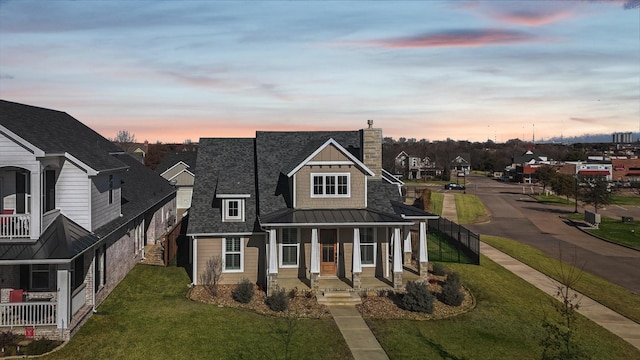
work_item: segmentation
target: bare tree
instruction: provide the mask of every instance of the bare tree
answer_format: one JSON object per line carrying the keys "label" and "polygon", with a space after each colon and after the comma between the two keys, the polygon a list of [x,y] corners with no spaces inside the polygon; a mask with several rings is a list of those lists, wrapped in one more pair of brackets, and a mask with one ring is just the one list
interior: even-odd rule
{"label": "bare tree", "polygon": [[136,141],[135,134],[131,133],[127,130],[119,130],[115,138],[111,139],[110,140],[114,142],[123,143],[135,143]]}
{"label": "bare tree", "polygon": [[200,274],[200,282],[205,288],[210,295],[215,297],[217,293],[219,281],[221,277],[222,271],[222,258],[219,256],[214,256],[207,260],[204,272]]}

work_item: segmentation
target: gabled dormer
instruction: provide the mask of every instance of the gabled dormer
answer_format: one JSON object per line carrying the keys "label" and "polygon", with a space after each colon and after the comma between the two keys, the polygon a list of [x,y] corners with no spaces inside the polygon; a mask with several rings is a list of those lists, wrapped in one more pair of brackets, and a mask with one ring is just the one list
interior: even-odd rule
{"label": "gabled dormer", "polygon": [[306,152],[301,153],[305,156],[301,161],[295,163],[286,175],[293,181],[293,207],[300,209],[343,208],[365,208],[367,204],[367,177],[374,176],[373,172],[361,161],[332,138],[317,147],[313,146]]}
{"label": "gabled dormer", "polygon": [[250,194],[216,194],[216,199],[220,202],[221,206],[221,218],[222,222],[245,222],[246,220],[245,213],[246,215],[246,199],[250,198]]}

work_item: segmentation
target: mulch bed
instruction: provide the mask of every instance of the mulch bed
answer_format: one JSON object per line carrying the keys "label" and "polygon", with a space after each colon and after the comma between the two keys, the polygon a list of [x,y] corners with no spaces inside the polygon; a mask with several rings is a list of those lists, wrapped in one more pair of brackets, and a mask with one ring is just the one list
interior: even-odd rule
{"label": "mulch bed", "polygon": [[[290,297],[289,310],[282,312],[273,311],[265,304],[266,294],[256,287],[252,300],[246,304],[239,303],[233,299],[232,294],[235,285],[218,285],[218,294],[214,297],[202,286],[195,286],[189,293],[189,298],[195,301],[226,307],[245,309],[264,315],[283,317],[290,316],[302,318],[330,318],[331,314],[327,306],[318,303],[312,291],[294,291],[289,293]],[[387,319],[401,319],[424,320],[442,319],[468,312],[474,308],[475,302],[471,293],[466,288],[461,287],[465,297],[463,303],[457,307],[448,306],[438,300],[434,301],[434,312],[431,314],[407,311],[401,308],[402,293],[384,290],[361,292],[362,304],[355,305],[364,318]],[[446,278],[430,275],[430,279],[435,279],[434,283],[429,283],[429,289],[437,296],[441,291],[441,284]]]}

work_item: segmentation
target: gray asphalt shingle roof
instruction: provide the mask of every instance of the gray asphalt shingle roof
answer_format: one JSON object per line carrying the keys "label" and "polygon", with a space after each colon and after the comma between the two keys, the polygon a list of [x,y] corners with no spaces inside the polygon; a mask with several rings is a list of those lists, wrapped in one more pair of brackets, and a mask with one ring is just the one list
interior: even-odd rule
{"label": "gray asphalt shingle roof", "polygon": [[0,101],[0,124],[46,153],[53,154],[60,154],[66,152],[78,159],[96,171],[102,171],[123,168],[127,166],[109,154],[122,152],[121,149],[76,119],[64,112],[1,100]]}

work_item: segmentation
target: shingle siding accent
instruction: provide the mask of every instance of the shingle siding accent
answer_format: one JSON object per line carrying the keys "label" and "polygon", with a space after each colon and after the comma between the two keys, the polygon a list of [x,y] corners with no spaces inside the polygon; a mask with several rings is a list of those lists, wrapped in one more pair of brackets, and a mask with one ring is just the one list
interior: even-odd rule
{"label": "shingle siding accent", "polygon": [[[312,209],[361,208],[365,208],[365,185],[366,177],[360,170],[353,166],[334,166],[330,167],[326,166],[315,166],[305,166],[295,175],[296,187],[296,208],[305,209]],[[342,197],[329,197],[325,198],[319,197],[311,198],[311,173],[349,173],[351,182],[350,197],[346,198]]]}

